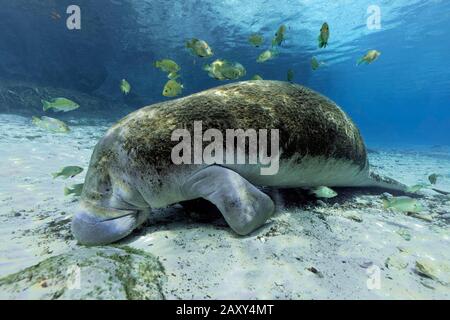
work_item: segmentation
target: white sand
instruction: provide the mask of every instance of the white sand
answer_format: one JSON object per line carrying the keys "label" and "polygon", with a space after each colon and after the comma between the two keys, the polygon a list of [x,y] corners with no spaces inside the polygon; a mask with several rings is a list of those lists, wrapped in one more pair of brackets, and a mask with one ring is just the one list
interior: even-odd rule
{"label": "white sand", "polygon": [[[419,201],[425,206],[423,214],[432,215],[432,222],[382,209],[381,191],[341,189],[338,197],[321,203],[313,202],[306,204],[279,203],[276,215],[266,226],[247,237],[239,237],[232,233],[222,219],[211,223],[198,223],[187,217],[183,210],[178,206],[157,212],[147,226],[120,243],[149,252],[159,257],[167,276],[163,289],[166,298],[283,299],[417,299],[450,298],[450,232],[449,228],[450,198],[427,190],[420,193]],[[76,205],[76,198],[63,196],[63,186],[83,182],[85,172],[72,180],[52,179],[51,173],[67,165],[79,165],[87,169],[93,146],[108,126],[73,126],[70,134],[51,134],[31,125],[30,120],[19,116],[0,115],[0,277],[12,274],[46,259],[78,247],[70,233],[70,217]],[[407,184],[425,183],[430,172],[446,175],[438,181],[437,188],[450,191],[450,148],[415,147],[402,150],[384,150],[370,156],[371,163],[376,170]],[[379,288],[369,289],[367,283],[369,276],[367,272],[379,268],[380,273]],[[431,265],[431,279],[419,274],[416,269],[416,261]],[[398,231],[408,233],[412,239],[406,241]],[[282,193],[279,198],[287,197]]]}

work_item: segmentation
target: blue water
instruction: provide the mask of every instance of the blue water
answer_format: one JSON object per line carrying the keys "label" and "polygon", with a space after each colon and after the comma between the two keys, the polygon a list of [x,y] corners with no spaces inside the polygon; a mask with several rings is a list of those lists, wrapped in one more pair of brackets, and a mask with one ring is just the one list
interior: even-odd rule
{"label": "blue water", "polygon": [[[226,83],[212,79],[202,69],[203,64],[218,58],[241,62],[248,71],[244,81],[257,73],[265,79],[285,80],[287,70],[291,68],[295,73],[294,81],[316,90],[337,102],[356,122],[369,145],[389,146],[393,145],[450,144],[450,43],[447,32],[450,20],[450,1],[385,0],[331,1],[316,0],[274,1],[202,0],[164,1],[98,0],[58,1],[16,0],[2,3],[0,10],[0,80],[11,79],[32,83],[36,85],[71,89],[118,103],[133,109],[168,99],[160,95],[167,78],[165,74],[152,66],[153,60],[165,58],[174,59],[180,66],[185,95]],[[285,24],[288,29],[278,57],[263,64],[256,63],[257,56],[265,49],[280,24]],[[206,60],[193,57],[184,48],[185,41],[192,37],[202,38],[209,43],[216,55]],[[66,7],[76,3],[81,9],[81,30],[67,30],[66,25]],[[381,30],[371,30],[366,26],[367,8],[371,5],[378,5],[381,10]],[[370,49],[377,49],[383,54],[374,64],[356,67],[356,60]],[[321,24],[326,21],[330,26],[329,46],[325,49],[317,49],[317,38]],[[251,47],[247,40],[252,32],[260,32],[266,37],[266,45],[261,48]],[[124,77],[132,84],[132,94],[124,99],[118,88],[118,82]],[[312,55],[326,62],[326,66],[314,72],[309,65]],[[111,115],[121,116],[125,108],[111,109]],[[6,108],[0,105],[0,113]],[[25,110],[12,110],[19,113]]]}

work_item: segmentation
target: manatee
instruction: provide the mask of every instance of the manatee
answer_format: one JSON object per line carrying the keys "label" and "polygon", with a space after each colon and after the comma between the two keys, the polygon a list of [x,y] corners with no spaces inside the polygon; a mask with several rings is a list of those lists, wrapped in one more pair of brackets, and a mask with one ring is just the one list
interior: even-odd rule
{"label": "manatee", "polygon": [[[337,187],[377,187],[405,191],[406,186],[392,179],[370,172],[366,148],[359,130],[348,116],[331,100],[305,87],[287,82],[258,80],[239,82],[221,86],[185,97],[148,106],[131,113],[111,127],[99,141],[93,152],[82,192],[80,205],[73,217],[72,231],[79,243],[87,245],[101,245],[117,241],[125,237],[147,220],[152,209],[161,208],[185,201],[203,198],[216,206],[234,232],[245,236],[263,225],[274,212],[274,204],[271,198],[262,191],[263,187],[302,188],[312,188],[320,186]],[[174,164],[171,157],[172,149],[180,142],[170,140],[174,129],[184,128],[193,134],[194,121],[202,121],[202,130],[217,129],[224,133],[226,129],[279,129],[279,171],[272,175],[261,175],[261,164]]]}

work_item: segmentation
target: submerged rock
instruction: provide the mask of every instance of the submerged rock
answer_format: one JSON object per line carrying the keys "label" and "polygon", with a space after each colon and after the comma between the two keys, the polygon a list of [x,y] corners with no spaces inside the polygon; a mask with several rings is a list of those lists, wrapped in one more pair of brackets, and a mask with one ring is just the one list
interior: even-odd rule
{"label": "submerged rock", "polygon": [[395,254],[388,257],[385,262],[385,266],[390,269],[395,269],[400,270],[405,269],[408,265],[407,257],[405,254],[399,253],[401,254]]}
{"label": "submerged rock", "polygon": [[165,279],[164,270],[156,257],[145,252],[127,247],[100,247],[98,248],[82,248],[63,254],[49,258],[37,264],[16,273],[0,279],[0,299],[165,299],[161,287]]}
{"label": "submerged rock", "polygon": [[396,231],[398,235],[400,235],[404,240],[409,241],[411,240],[411,234],[407,231],[409,230],[404,229],[400,229]]}
{"label": "submerged rock", "polygon": [[358,213],[354,211],[349,211],[351,212],[344,213],[344,215],[343,216],[348,219],[352,220],[356,222],[363,222],[362,216]]}
{"label": "submerged rock", "polygon": [[420,275],[424,277],[432,279],[446,285],[450,285],[450,266],[446,263],[441,262],[431,259],[426,258],[416,259],[415,268],[416,272]]}

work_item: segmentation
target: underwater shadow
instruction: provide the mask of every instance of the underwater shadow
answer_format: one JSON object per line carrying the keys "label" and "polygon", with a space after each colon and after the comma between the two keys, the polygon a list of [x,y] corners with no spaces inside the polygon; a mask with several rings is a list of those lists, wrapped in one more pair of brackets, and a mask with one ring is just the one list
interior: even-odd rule
{"label": "underwater shadow", "polygon": [[[201,198],[192,200],[181,202],[167,208],[154,210],[147,221],[139,228],[133,231],[133,233],[125,239],[121,241],[124,244],[134,242],[138,237],[150,234],[154,232],[167,230],[176,231],[200,228],[201,224],[211,226],[217,230],[228,230],[231,236],[242,238],[252,237],[265,230],[267,226],[258,229],[246,236],[240,236],[234,233],[228,225],[217,207],[207,200]],[[414,198],[419,198],[424,197],[418,194],[413,194],[382,188],[357,188],[343,187],[341,188],[333,188],[339,195],[329,199],[318,198],[307,189],[297,188],[276,189],[274,188],[263,188],[262,191],[271,197],[274,202],[276,207],[274,216],[285,213],[288,210],[314,211],[315,208],[324,205],[331,207],[336,204],[340,206],[352,201],[361,196],[382,196],[385,192],[393,196],[403,196],[407,195]]]}

